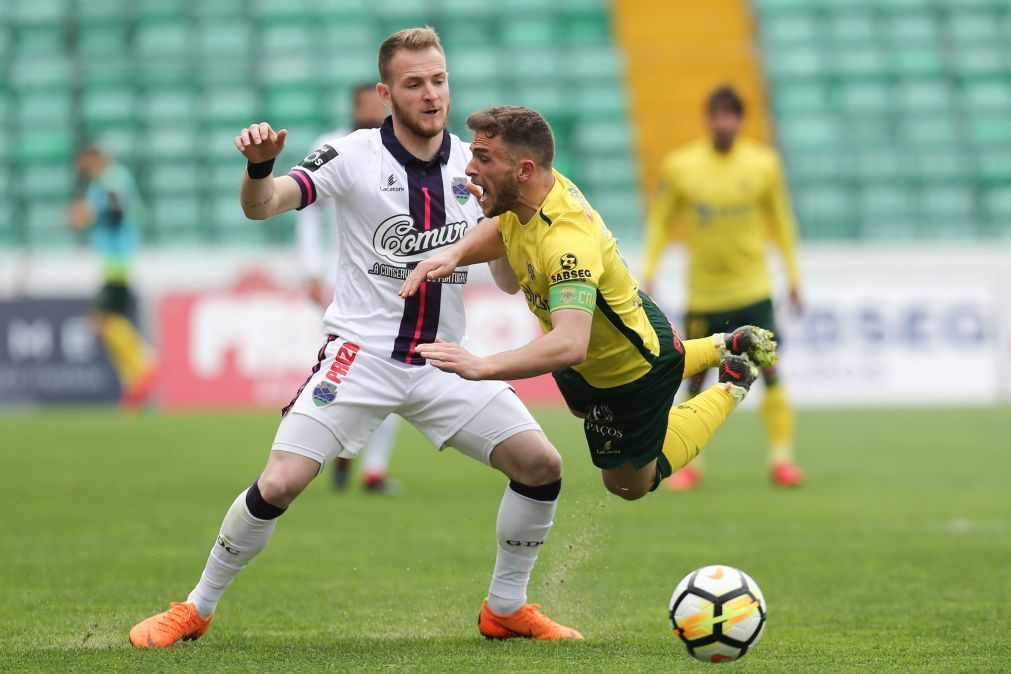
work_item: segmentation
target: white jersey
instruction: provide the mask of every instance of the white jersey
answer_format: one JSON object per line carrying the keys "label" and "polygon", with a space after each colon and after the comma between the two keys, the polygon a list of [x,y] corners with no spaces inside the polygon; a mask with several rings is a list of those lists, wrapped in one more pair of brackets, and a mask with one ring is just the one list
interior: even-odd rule
{"label": "white jersey", "polygon": [[[335,273],[338,253],[334,245],[337,238],[335,201],[321,199],[297,213],[295,236],[303,273],[307,279],[330,277]],[[351,131],[345,128],[321,135],[314,140],[311,147],[318,148],[324,145],[334,146]]]}
{"label": "white jersey", "polygon": [[409,153],[394,136],[390,117],[380,129],[360,130],[315,150],[289,172],[302,191],[301,209],[322,198],[336,200],[337,237],[333,247],[339,251],[334,298],[323,317],[326,332],[358,345],[361,349],[409,365],[423,365],[426,361],[414,352],[418,344],[434,342],[437,337],[458,344],[466,335],[462,288],[468,277],[466,267],[437,282],[426,282],[413,297],[404,300],[397,295],[404,279],[416,263],[458,241],[483,216],[479,205],[466,189],[466,166],[470,159],[469,148],[446,130],[438,154],[431,162],[423,162]]}

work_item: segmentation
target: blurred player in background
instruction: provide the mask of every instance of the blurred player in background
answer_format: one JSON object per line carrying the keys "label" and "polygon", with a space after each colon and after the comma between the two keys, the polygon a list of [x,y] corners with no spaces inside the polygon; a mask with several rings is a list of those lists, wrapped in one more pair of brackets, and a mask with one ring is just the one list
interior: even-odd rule
{"label": "blurred player in background", "polygon": [[[650,212],[644,275],[647,288],[652,287],[659,257],[678,226],[684,232],[688,254],[688,302],[685,326],[688,339],[701,337],[715,331],[728,332],[751,323],[777,333],[772,304],[772,284],[766,262],[766,241],[769,230],[781,251],[789,281],[790,300],[794,311],[801,311],[800,282],[795,250],[796,227],[783,179],[781,161],[773,149],[738,135],[745,111],[743,101],[734,89],[724,85],[711,93],[705,106],[710,135],[668,155],[662,163],[660,193]],[[771,477],[776,485],[795,486],[802,484],[805,475],[794,463],[794,420],[790,404],[775,366],[762,368],[766,391],[760,411],[770,442]],[[677,472],[667,484],[675,491],[693,489],[701,479],[701,461],[696,461]],[[693,396],[701,392],[706,373],[701,371],[691,382],[689,392]]]}
{"label": "blurred player in background", "polygon": [[[296,239],[306,279],[306,291],[310,298],[324,310],[334,297],[327,279],[336,277],[335,268],[338,252],[332,249],[337,239],[338,214],[335,202],[328,199],[321,199],[298,212],[296,219]],[[398,417],[390,415],[375,431],[362,453],[363,486],[369,493],[395,494],[399,485],[387,477],[389,464],[399,425]],[[354,131],[381,127],[386,115],[386,110],[372,83],[361,83],[353,89],[352,128],[342,128],[318,137],[311,147],[335,146],[338,141]],[[338,489],[346,488],[352,460],[338,457],[332,471],[333,484]]]}
{"label": "blurred player in background", "polygon": [[[457,342],[466,330],[463,297],[466,269],[444,282],[425,283],[417,295],[404,300],[397,294],[412,265],[457,241],[482,218],[479,205],[462,186],[470,152],[445,126],[451,101],[445,54],[434,30],[417,27],[392,34],[379,48],[380,96],[392,112],[380,129],[361,130],[313,152],[286,175],[273,177],[274,162],[283,149],[288,132],[260,122],[243,129],[233,141],[248,161],[238,195],[247,218],[260,220],[307,206],[324,196],[340,202],[339,253],[334,299],[324,316],[327,338],[305,383],[284,411],[263,472],[229,507],[199,581],[185,602],[172,602],[170,609],[136,624],[129,635],[137,647],[162,647],[201,637],[209,627],[216,606],[233,578],[266,547],[278,519],[330,460],[355,456],[388,414],[398,412],[440,449],[448,446],[503,473],[509,480],[501,499],[496,526],[497,551],[491,585],[479,612],[478,631],[487,638],[583,639],[577,631],[553,621],[526,600],[531,572],[552,525],[561,486],[562,458],[511,388],[500,382],[471,382],[433,367],[415,351],[418,344],[444,337]],[[468,544],[454,539],[449,547]]]}
{"label": "blurred player in background", "polygon": [[132,321],[136,319],[136,300],[129,283],[131,267],[138,243],[137,225],[143,211],[139,193],[132,175],[124,166],[116,162],[97,145],[87,145],[77,155],[76,166],[84,194],[71,205],[70,220],[75,229],[89,232],[91,240],[102,259],[103,284],[94,302],[93,321],[120,381],[123,405],[128,408],[136,408],[144,404],[151,394],[155,376],[155,365],[152,351]]}
{"label": "blurred player in background", "polygon": [[[471,161],[466,170],[486,218],[459,242],[443,252],[419,263],[400,291],[410,298],[426,279],[446,278],[458,266],[507,257],[530,309],[537,317],[545,334],[521,348],[484,357],[476,356],[460,345],[441,341],[417,347],[435,366],[474,380],[510,380],[552,373],[569,409],[584,421],[584,430],[593,464],[600,469],[606,490],[622,498],[635,501],[656,488],[664,478],[693,459],[745,395],[759,374],[749,357],[760,363],[775,362],[775,344],[767,331],[747,326],[729,335],[715,334],[684,342],[626,267],[610,230],[574,184],[552,168],[555,138],[547,121],[538,112],[519,106],[498,106],[472,113],[466,123],[474,132]],[[719,367],[719,383],[681,406],[672,406],[683,376]]]}

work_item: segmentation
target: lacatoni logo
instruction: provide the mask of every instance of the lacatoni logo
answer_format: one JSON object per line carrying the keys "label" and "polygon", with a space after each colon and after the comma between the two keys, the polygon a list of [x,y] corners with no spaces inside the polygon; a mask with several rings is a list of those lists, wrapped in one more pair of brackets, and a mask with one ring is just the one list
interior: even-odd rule
{"label": "lacatoni logo", "polygon": [[432,251],[451,245],[460,240],[467,230],[467,221],[448,223],[444,226],[425,231],[418,231],[410,215],[400,214],[389,218],[382,222],[375,231],[373,245],[378,254],[395,263],[407,263],[420,261],[428,257]]}

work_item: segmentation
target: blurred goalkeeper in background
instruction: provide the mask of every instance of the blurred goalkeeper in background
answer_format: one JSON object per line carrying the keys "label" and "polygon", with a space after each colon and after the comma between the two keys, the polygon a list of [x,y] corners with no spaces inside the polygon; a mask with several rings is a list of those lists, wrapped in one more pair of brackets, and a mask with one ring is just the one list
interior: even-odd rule
{"label": "blurred goalkeeper in background", "polygon": [[[305,279],[306,291],[312,301],[325,310],[332,300],[333,291],[325,279],[336,278],[337,251],[333,247],[337,239],[338,213],[335,201],[328,199],[321,199],[298,212],[296,219],[296,238]],[[365,490],[372,493],[395,494],[398,490],[397,482],[388,478],[389,464],[399,425],[398,417],[391,415],[375,430],[362,453],[362,479]],[[377,94],[374,83],[363,83],[353,88],[352,128],[341,128],[319,136],[310,147],[336,146],[338,141],[354,131],[381,127],[386,116],[386,109]],[[337,458],[332,469],[333,485],[340,490],[346,488],[352,459]]]}
{"label": "blurred goalkeeper in background", "polygon": [[142,213],[142,203],[133,177],[125,167],[114,161],[98,145],[87,145],[77,155],[76,166],[83,189],[82,195],[72,204],[70,216],[72,226],[79,231],[89,231],[91,240],[101,256],[103,284],[94,303],[93,314],[94,323],[121,383],[123,405],[129,409],[143,405],[151,394],[155,375],[154,359],[151,348],[131,321],[136,319],[136,299],[129,285],[130,268],[137,248],[137,225]]}
{"label": "blurred goalkeeper in background", "polygon": [[[661,190],[650,212],[644,278],[646,287],[652,289],[657,260],[677,231],[686,241],[688,256],[688,306],[684,324],[688,340],[718,332],[729,332],[750,323],[777,333],[771,298],[772,286],[766,262],[766,242],[769,232],[781,251],[790,285],[790,298],[793,309],[799,313],[801,306],[795,249],[796,227],[783,179],[780,159],[772,149],[738,135],[744,116],[744,103],[735,90],[725,85],[709,95],[706,111],[710,137],[698,140],[667,155],[661,167]],[[798,486],[805,476],[794,464],[794,423],[792,410],[774,365],[762,369],[766,390],[760,413],[768,434],[772,480],[780,486]],[[667,480],[668,488],[679,491],[695,488],[701,477],[701,461],[697,459]],[[692,378],[688,393],[693,396],[701,392],[706,374],[705,370]]]}

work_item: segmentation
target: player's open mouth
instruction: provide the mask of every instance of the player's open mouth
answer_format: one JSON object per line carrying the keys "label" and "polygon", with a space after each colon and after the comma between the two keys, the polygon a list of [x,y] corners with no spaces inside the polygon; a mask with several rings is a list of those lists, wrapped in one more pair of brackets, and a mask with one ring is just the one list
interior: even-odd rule
{"label": "player's open mouth", "polygon": [[437,109],[433,109],[435,110],[428,110],[421,113],[427,116],[434,117],[439,115],[441,111]]}

